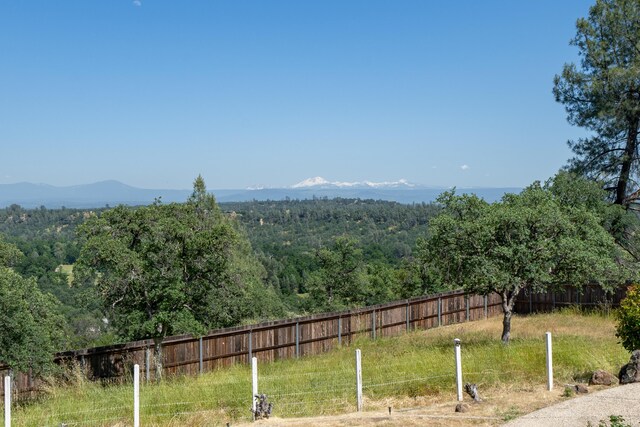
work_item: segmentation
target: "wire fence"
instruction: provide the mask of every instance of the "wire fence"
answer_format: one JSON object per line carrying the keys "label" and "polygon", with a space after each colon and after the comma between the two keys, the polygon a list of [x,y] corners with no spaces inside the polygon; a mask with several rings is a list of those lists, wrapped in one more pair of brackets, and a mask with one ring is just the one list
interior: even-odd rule
{"label": "wire fence", "polygon": [[[252,417],[252,372],[248,366],[238,365],[194,378],[190,377],[173,378],[159,384],[141,381],[139,411],[142,424],[171,426],[196,425],[224,425],[250,421]],[[358,411],[356,362],[351,348],[345,348],[330,357],[313,359],[313,363],[290,360],[259,364],[257,391],[265,395],[274,406],[271,415],[282,418],[332,415]],[[389,398],[445,395],[454,400],[456,389],[456,364],[453,341],[430,340],[428,357],[419,349],[407,349],[399,345],[380,352],[369,346],[362,354],[362,389],[365,405],[375,406]],[[76,389],[79,404],[75,408],[73,400],[61,408],[55,394],[39,401],[37,413],[28,406],[14,406],[13,426],[132,426],[134,408],[133,387],[127,384],[98,386],[87,382]],[[465,382],[476,383],[482,391],[496,384],[544,384],[546,377],[545,369],[546,350],[544,338],[532,339],[505,346],[499,342],[476,345],[470,336],[468,345],[462,344],[462,375]],[[559,335],[554,338],[555,375],[561,382],[567,379],[579,379],[601,366],[615,366],[621,362],[621,355],[615,352],[594,351],[590,339],[567,335]],[[584,372],[575,369],[584,366]]]}

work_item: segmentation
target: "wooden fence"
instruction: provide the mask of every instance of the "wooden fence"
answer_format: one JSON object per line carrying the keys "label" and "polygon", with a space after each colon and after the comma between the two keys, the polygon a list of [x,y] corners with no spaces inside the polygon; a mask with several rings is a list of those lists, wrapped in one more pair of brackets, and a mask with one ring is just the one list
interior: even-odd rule
{"label": "wooden fence", "polygon": [[[497,293],[488,296],[468,295],[459,290],[364,308],[215,330],[200,338],[188,335],[167,337],[163,343],[163,375],[194,375],[237,363],[249,363],[253,355],[263,362],[319,354],[341,345],[348,345],[360,336],[373,338],[395,336],[414,329],[425,329],[491,317],[502,313],[501,301]],[[123,344],[64,352],[56,354],[56,362],[61,365],[77,362],[89,379],[107,382],[124,380],[135,363],[141,366],[143,379],[154,380],[154,352],[152,340],[142,340]],[[565,291],[545,294],[532,294],[525,290],[519,295],[516,305],[516,313],[533,313],[573,304],[592,306],[605,303],[617,305],[624,296],[625,289],[619,289],[613,294],[606,294],[598,287],[586,287],[580,292],[568,286]],[[19,374],[15,376],[14,389],[17,394],[27,396],[38,390],[38,383],[28,374]],[[0,376],[6,375],[8,368],[0,366]]]}
{"label": "wooden fence", "polygon": [[539,312],[548,312],[560,308],[574,305],[584,307],[601,307],[606,309],[619,306],[620,302],[626,294],[626,287],[624,286],[617,288],[611,292],[607,292],[597,285],[589,285],[580,289],[568,286],[564,289],[559,291],[536,294],[529,291],[529,289],[524,289],[519,295],[516,302],[515,311],[520,314],[527,314]]}
{"label": "wooden fence", "polygon": [[[167,337],[163,342],[163,375],[194,375],[237,363],[248,363],[254,356],[263,362],[319,354],[341,345],[347,345],[361,337],[378,338],[398,335],[410,330],[423,329],[486,318],[501,313],[501,304],[499,296],[495,294],[487,296],[468,295],[459,290],[357,309],[215,330],[200,338],[189,335]],[[61,365],[77,362],[89,379],[107,382],[123,381],[136,363],[141,366],[143,379],[154,380],[154,355],[153,340],[142,340],[123,344],[64,352],[56,354],[56,362]],[[14,392],[27,396],[36,391],[38,385],[30,374],[16,374],[14,381]],[[0,366],[0,376],[6,375],[7,368]]]}

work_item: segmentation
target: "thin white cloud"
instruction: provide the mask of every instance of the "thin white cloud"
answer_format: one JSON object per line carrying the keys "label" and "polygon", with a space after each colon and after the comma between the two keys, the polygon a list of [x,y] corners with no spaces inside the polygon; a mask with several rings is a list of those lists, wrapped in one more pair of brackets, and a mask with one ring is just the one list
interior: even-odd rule
{"label": "thin white cloud", "polygon": [[464,164],[460,166],[461,170],[465,171],[471,168],[469,167],[471,166],[466,165],[468,164]]}
{"label": "thin white cloud", "polygon": [[138,7],[142,6],[142,1],[140,0],[133,0],[133,5],[138,6]]}

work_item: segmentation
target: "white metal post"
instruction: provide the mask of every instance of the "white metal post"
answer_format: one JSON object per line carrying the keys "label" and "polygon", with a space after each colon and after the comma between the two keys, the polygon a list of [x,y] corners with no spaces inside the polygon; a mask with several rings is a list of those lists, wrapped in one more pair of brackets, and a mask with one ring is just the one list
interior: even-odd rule
{"label": "white metal post", "polygon": [[461,341],[457,337],[454,341],[455,362],[456,366],[456,377],[457,401],[463,401],[462,388],[462,379],[461,356]]}
{"label": "white metal post", "polygon": [[138,364],[135,364],[133,368],[134,393],[134,427],[140,427],[140,368]]}
{"label": "white metal post", "polygon": [[10,427],[11,423],[11,377],[7,375],[4,378],[4,401],[5,411],[4,422],[5,427]]}
{"label": "white metal post", "polygon": [[256,395],[258,394],[258,371],[257,358],[252,356],[252,418],[255,422],[255,416],[257,405]]}
{"label": "white metal post", "polygon": [[546,356],[547,378],[547,388],[550,392],[553,388],[553,372],[552,341],[552,337],[550,332],[546,332],[545,336],[546,344]]}
{"label": "white metal post", "polygon": [[362,372],[361,353],[361,349],[356,349],[356,380],[357,402],[357,410],[358,412],[362,411],[363,404],[362,391]]}

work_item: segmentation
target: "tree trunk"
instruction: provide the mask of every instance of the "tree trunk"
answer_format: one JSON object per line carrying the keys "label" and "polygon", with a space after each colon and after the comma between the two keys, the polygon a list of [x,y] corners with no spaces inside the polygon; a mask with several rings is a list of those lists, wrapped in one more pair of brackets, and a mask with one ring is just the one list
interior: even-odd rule
{"label": "tree trunk", "polygon": [[501,339],[504,344],[508,344],[510,339],[511,321],[512,316],[516,298],[519,292],[519,288],[511,292],[507,291],[503,291],[501,294],[503,313],[504,313],[503,320],[503,328],[502,335]]}
{"label": "tree trunk", "polygon": [[156,382],[160,382],[162,378],[163,362],[162,345],[163,337],[153,337],[155,354],[154,360],[155,362],[155,378]]}
{"label": "tree trunk", "polygon": [[639,120],[636,118],[630,125],[628,131],[626,145],[622,160],[622,165],[620,174],[616,188],[616,195],[615,204],[624,205],[627,194],[627,190],[628,184],[637,146],[638,128]]}
{"label": "tree trunk", "polygon": [[508,344],[509,343],[510,335],[511,323],[512,311],[510,310],[505,310],[504,312],[503,323],[503,328],[502,335],[501,339],[504,344]]}

